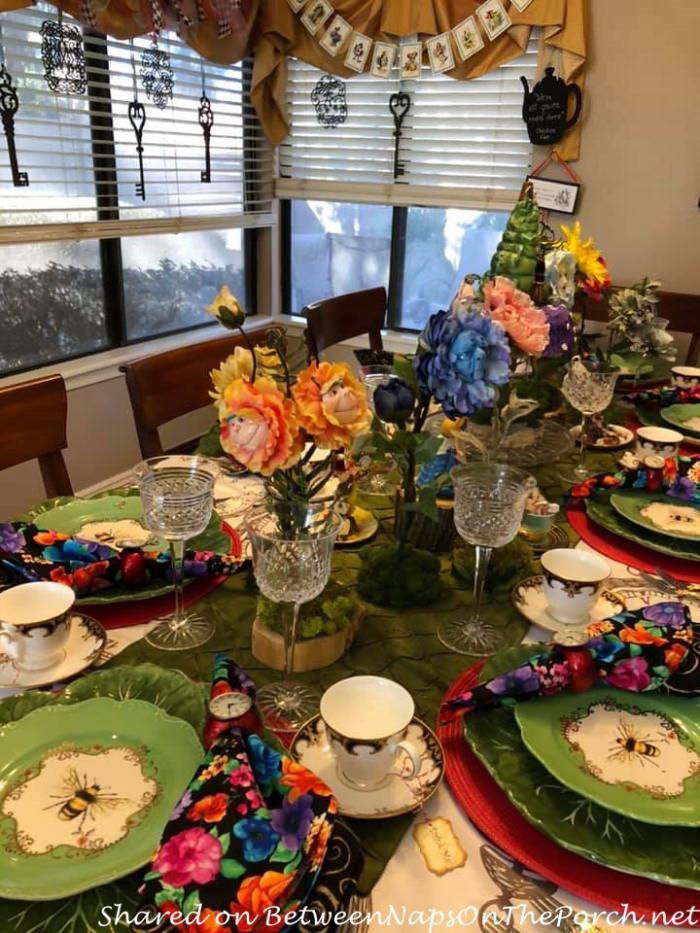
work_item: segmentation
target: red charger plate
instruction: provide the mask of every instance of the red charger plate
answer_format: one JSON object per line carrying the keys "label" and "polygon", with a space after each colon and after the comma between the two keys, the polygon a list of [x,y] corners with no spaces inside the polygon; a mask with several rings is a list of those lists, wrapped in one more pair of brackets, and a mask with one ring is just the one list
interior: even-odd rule
{"label": "red charger plate", "polygon": [[[505,853],[531,870],[577,896],[610,911],[633,911],[641,921],[650,922],[653,914],[665,911],[668,918],[678,911],[687,913],[693,908],[700,915],[700,891],[664,884],[617,871],[589,861],[563,848],[537,830],[521,815],[468,746],[463,734],[463,724],[460,718],[438,729],[438,735],[443,745],[446,761],[446,777],[454,796],[475,826]],[[447,700],[476,684],[485,662],[482,660],[465,671],[448,690],[443,699]],[[700,918],[683,925],[690,927],[700,927]]]}
{"label": "red charger plate", "polygon": [[700,583],[700,563],[650,550],[634,542],[626,540],[599,526],[590,519],[584,508],[569,508],[566,514],[569,524],[579,537],[601,554],[629,566],[654,574],[660,569],[679,580],[686,582]]}

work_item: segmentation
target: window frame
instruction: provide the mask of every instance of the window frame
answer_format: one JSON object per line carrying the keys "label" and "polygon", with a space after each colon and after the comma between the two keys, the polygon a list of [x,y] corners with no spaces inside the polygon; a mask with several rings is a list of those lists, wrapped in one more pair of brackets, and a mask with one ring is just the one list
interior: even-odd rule
{"label": "window frame", "polygon": [[[2,381],[33,372],[56,368],[64,364],[157,342],[169,342],[172,337],[217,329],[216,321],[206,319],[201,322],[132,338],[128,337],[121,242],[123,237],[103,237],[86,238],[86,242],[97,244],[103,297],[105,344],[89,351],[81,350],[6,369],[0,375]],[[92,177],[95,189],[97,223],[119,220],[116,154],[107,35],[78,23],[86,53],[87,92],[91,145]],[[247,318],[258,315],[258,240],[260,231],[274,226],[274,218],[252,214],[246,223],[247,200],[241,217],[243,222],[230,227],[242,230],[244,296],[243,301]],[[252,62],[246,58],[242,63],[242,105],[244,113],[254,115],[250,97],[252,78]],[[244,164],[254,159],[260,142],[245,121],[243,127],[243,152]],[[213,225],[201,229],[184,229],[185,234],[220,229]],[[175,220],[171,231],[143,236],[174,235],[179,232]],[[110,185],[104,186],[105,176],[110,176]],[[36,230],[49,225],[36,224]],[[12,229],[13,225],[3,225],[5,229]],[[268,184],[273,185],[272,173]]]}

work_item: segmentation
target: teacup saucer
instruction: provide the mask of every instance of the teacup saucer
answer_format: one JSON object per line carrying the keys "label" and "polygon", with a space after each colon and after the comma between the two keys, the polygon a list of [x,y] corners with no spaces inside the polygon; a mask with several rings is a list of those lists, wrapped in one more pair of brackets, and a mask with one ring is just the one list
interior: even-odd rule
{"label": "teacup saucer", "polygon": [[[547,602],[543,588],[543,578],[541,574],[524,579],[514,587],[512,594],[513,605],[527,619],[532,623],[549,632],[560,633],[567,628],[567,624],[557,620],[549,614]],[[588,621],[602,620],[625,610],[626,605],[621,596],[611,590],[603,590],[591,612],[589,620],[579,623],[572,623],[570,627],[574,629],[584,628]]]}
{"label": "teacup saucer", "polygon": [[406,779],[393,774],[384,785],[375,790],[354,790],[340,777],[336,768],[336,761],[326,740],[325,726],[319,714],[303,726],[295,736],[289,748],[292,756],[315,774],[330,787],[337,800],[339,813],[352,818],[373,820],[393,817],[419,809],[435,792],[441,783],[444,773],[444,754],[439,741],[432,730],[415,717],[409,725],[406,737],[419,751],[422,763],[420,773],[416,778]]}
{"label": "teacup saucer", "polygon": [[106,632],[98,621],[82,613],[74,611],[71,615],[69,635],[62,660],[50,667],[34,671],[20,670],[8,655],[0,652],[0,688],[17,688],[26,689],[44,687],[67,680],[91,666],[101,654],[106,642]]}

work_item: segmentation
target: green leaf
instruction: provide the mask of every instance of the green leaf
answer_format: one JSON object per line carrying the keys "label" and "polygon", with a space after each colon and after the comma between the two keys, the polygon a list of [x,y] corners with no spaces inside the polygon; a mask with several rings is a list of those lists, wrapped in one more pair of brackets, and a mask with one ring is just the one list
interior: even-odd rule
{"label": "green leaf", "polygon": [[200,903],[199,892],[195,889],[186,897],[182,905],[182,913],[186,915],[197,910]]}
{"label": "green leaf", "polygon": [[209,832],[211,836],[218,839],[219,838],[219,834],[217,826],[213,826],[210,830]]}
{"label": "green leaf", "polygon": [[422,464],[431,461],[437,454],[442,444],[442,439],[438,437],[434,437],[429,435],[417,435],[422,439],[416,446],[415,459],[417,464]]}
{"label": "green leaf", "polygon": [[295,870],[298,866],[301,860],[301,852],[299,851],[295,856],[289,863],[285,865],[283,874],[289,874]]}
{"label": "green leaf", "polygon": [[409,512],[414,512],[425,515],[429,519],[434,522],[438,522],[439,514],[436,500],[437,492],[436,487],[432,483],[419,489],[417,502],[405,504],[404,509]]}
{"label": "green leaf", "polygon": [[161,877],[160,873],[156,871],[150,871],[144,875],[143,881],[149,881],[157,879]]}
{"label": "green leaf", "polygon": [[286,864],[292,861],[298,853],[291,851],[281,842],[279,842],[274,852],[270,858],[270,861],[279,862]]}
{"label": "green leaf", "polygon": [[228,850],[230,846],[231,838],[231,833],[225,833],[219,837],[219,840],[221,847],[222,854],[225,854]]}
{"label": "green leaf", "polygon": [[417,381],[415,371],[410,360],[403,355],[395,354],[393,366],[394,372],[398,378],[402,379],[409,387],[417,399],[421,396]]}
{"label": "green leaf", "polygon": [[246,871],[246,867],[234,859],[222,859],[219,870],[222,877],[231,880],[241,877]]}

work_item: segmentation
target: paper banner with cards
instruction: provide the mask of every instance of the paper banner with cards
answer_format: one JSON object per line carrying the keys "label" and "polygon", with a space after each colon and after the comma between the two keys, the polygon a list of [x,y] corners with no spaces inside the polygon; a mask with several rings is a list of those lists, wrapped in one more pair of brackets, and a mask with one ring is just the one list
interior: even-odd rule
{"label": "paper banner with cards", "polygon": [[[393,76],[394,65],[398,63],[399,79],[416,79],[420,77],[424,45],[433,74],[441,74],[455,68],[457,61],[464,62],[485,48],[486,44],[502,35],[512,24],[503,0],[484,0],[477,8],[475,14],[466,18],[450,30],[426,40],[400,43],[383,40],[375,40],[354,29],[351,23],[336,12],[330,0],[286,0],[294,13],[299,15],[303,25],[325,51],[334,58],[344,54],[344,66],[359,74],[364,73],[369,62],[369,73],[376,77],[389,78]],[[521,13],[529,6],[532,0],[510,0],[511,6]]]}

